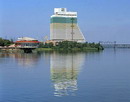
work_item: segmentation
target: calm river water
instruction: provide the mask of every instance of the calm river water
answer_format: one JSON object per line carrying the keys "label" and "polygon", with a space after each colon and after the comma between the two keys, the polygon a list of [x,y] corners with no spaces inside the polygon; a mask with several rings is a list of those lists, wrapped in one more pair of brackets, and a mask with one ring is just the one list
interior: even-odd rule
{"label": "calm river water", "polygon": [[57,52],[49,53],[35,54],[5,53],[0,53],[0,102],[130,102],[130,49],[106,49],[102,52],[98,52],[76,53],[55,53]]}

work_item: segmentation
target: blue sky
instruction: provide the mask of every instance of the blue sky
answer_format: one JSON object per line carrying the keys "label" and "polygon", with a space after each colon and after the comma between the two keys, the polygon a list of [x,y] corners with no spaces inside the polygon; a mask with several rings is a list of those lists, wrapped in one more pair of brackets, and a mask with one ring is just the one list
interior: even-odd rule
{"label": "blue sky", "polygon": [[116,41],[119,43],[130,43],[130,0],[0,0],[0,37],[9,38],[14,38],[27,36],[29,37],[33,37],[37,39],[42,40],[46,35],[50,35],[49,29],[50,17],[53,13],[53,9],[56,8],[64,7],[68,9],[70,11],[74,11],[78,12],[78,23],[85,37],[89,42],[108,41]]}

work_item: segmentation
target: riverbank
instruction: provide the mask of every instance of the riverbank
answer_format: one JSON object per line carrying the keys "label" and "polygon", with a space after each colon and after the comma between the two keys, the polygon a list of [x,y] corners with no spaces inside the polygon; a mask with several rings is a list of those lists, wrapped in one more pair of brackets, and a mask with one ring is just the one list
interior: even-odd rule
{"label": "riverbank", "polygon": [[35,50],[39,52],[44,51],[100,51],[104,49],[99,43],[91,43],[85,42],[87,43],[81,43],[69,41],[61,41],[63,42],[59,42],[54,45],[53,43],[42,43],[38,46],[40,47]]}
{"label": "riverbank", "polygon": [[[54,51],[61,52],[92,52],[103,51],[101,49],[95,48],[90,48],[84,47],[86,48],[71,48],[67,49],[61,48],[37,48],[32,51],[33,53],[46,52],[50,52]],[[20,49],[0,49],[0,52],[10,53],[14,53],[19,52],[20,53],[24,53],[24,51]]]}
{"label": "riverbank", "polygon": [[[52,51],[65,52],[86,52],[101,51],[105,49],[98,43],[81,43],[69,41],[62,41],[64,42],[59,42],[54,45],[53,43],[40,43],[39,47],[35,49],[31,49],[32,50],[30,51],[26,51],[29,52],[27,53],[35,52],[35,53],[37,52],[41,52],[45,51],[48,52]],[[15,52],[25,52],[25,53],[27,52],[24,50],[23,50],[13,47],[15,48],[10,48],[6,47],[5,49],[4,47],[0,49],[2,52],[12,52],[10,53]],[[30,49],[27,49],[27,50],[31,50]]]}
{"label": "riverbank", "polygon": [[34,48],[34,49],[26,47],[26,45],[24,49],[22,49],[14,47],[1,47],[0,50],[3,52],[12,52],[10,53],[17,52],[22,52],[27,53],[36,52],[34,53],[40,52],[47,51],[45,52],[49,51],[48,52],[52,51],[65,52],[83,52],[102,51],[104,48],[98,43],[91,43],[85,42],[87,43],[81,43],[69,41],[61,41],[63,42],[58,42],[54,44],[52,43],[40,43],[38,47],[39,48]]}
{"label": "riverbank", "polygon": [[5,53],[3,52],[8,53],[18,53],[16,52],[20,53],[23,53],[24,51],[20,49],[11,48],[13,49],[9,48],[5,48],[7,49],[0,49],[0,52]]}
{"label": "riverbank", "polygon": [[71,52],[69,51],[80,52],[89,52],[98,51],[102,51],[104,49],[93,48],[89,48],[86,47],[82,48],[70,48],[66,49],[62,48],[38,48],[33,51],[38,52],[40,52],[47,51],[45,52],[50,51],[63,51],[61,52],[65,51],[67,51]]}

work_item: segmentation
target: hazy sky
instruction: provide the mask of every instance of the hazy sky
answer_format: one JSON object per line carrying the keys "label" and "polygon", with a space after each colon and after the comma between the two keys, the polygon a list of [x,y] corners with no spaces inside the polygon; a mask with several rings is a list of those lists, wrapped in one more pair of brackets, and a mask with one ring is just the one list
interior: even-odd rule
{"label": "hazy sky", "polygon": [[130,0],[0,0],[0,37],[9,38],[14,38],[27,36],[29,37],[33,37],[37,39],[42,40],[46,35],[50,35],[49,25],[50,21],[50,17],[53,13],[53,9],[63,7],[61,8],[66,8],[70,11],[74,11],[78,12],[78,23],[85,37],[89,42],[108,41],[116,41],[119,43],[130,43]]}

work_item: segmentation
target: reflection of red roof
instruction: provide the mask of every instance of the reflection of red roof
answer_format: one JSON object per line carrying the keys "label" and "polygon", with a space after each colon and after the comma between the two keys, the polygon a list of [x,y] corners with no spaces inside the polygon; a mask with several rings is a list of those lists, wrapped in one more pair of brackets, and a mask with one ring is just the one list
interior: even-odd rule
{"label": "reflection of red roof", "polygon": [[17,41],[14,43],[41,43],[38,41]]}

